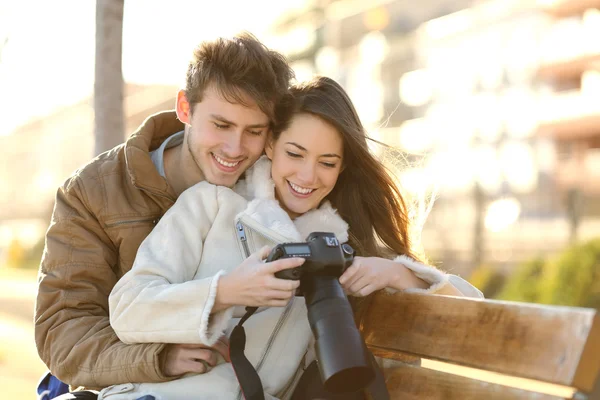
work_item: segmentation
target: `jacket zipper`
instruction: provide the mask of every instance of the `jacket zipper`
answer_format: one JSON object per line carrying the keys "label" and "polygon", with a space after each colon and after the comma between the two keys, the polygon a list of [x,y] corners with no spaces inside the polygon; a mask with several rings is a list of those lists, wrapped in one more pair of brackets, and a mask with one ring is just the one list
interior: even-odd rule
{"label": "jacket zipper", "polygon": [[124,220],[111,223],[107,223],[104,225],[108,228],[109,228],[117,226],[122,225],[133,223],[151,222],[154,224],[156,224],[160,218],[161,217],[154,217],[152,218],[137,219],[131,220]]}
{"label": "jacket zipper", "polygon": [[242,224],[242,227],[246,226],[257,233],[275,243],[288,243],[291,241],[284,236],[270,230],[270,233],[265,232],[265,228],[251,218],[245,216],[241,216],[237,221]]}
{"label": "jacket zipper", "polygon": [[247,241],[245,230],[241,222],[237,221],[235,228],[236,230],[237,236],[243,247],[244,253],[244,259],[248,258],[250,255],[250,250]]}
{"label": "jacket zipper", "polygon": [[[277,323],[270,336],[256,368],[257,373],[259,372],[277,335],[289,315],[294,301],[293,296],[286,306],[284,311]],[[237,236],[241,242],[247,259],[250,255],[250,250],[247,241],[247,237],[244,225],[240,218],[235,225]],[[256,229],[253,230],[265,237],[277,243],[281,241],[274,240],[275,238]],[[242,395],[241,388],[240,388],[237,395],[237,400],[241,400]]]}

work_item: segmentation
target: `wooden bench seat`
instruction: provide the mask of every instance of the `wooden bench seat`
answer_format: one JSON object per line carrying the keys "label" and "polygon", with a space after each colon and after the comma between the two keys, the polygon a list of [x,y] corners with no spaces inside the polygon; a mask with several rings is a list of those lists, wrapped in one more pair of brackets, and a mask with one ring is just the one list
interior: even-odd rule
{"label": "wooden bench seat", "polygon": [[[596,310],[582,308],[551,306],[523,303],[416,294],[393,294],[379,293],[374,298],[360,325],[367,345],[376,356],[397,361],[383,371],[392,399],[462,399],[536,399],[543,400],[571,398],[576,399],[600,400],[600,316]],[[413,363],[409,361],[421,358],[502,374],[499,382],[492,383],[481,380],[477,371],[461,376],[424,367],[427,361]],[[527,389],[511,387],[511,377],[523,378],[573,388],[570,395],[543,393]]]}

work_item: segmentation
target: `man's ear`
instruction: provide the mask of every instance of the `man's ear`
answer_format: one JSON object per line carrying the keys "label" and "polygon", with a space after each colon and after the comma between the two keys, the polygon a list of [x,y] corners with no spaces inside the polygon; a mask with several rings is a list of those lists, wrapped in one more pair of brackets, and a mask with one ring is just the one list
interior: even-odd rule
{"label": "man's ear", "polygon": [[181,122],[185,124],[190,125],[191,113],[191,107],[184,90],[182,89],[178,91],[176,101],[176,113],[178,118]]}
{"label": "man's ear", "polygon": [[264,148],[265,153],[270,160],[273,160],[273,156],[275,141],[274,141],[272,133],[269,133],[267,139],[265,146],[265,150]]}

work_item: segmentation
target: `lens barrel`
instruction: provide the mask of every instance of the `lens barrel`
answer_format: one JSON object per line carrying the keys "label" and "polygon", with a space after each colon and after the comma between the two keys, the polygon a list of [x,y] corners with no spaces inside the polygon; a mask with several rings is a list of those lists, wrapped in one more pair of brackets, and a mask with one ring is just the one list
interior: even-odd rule
{"label": "lens barrel", "polygon": [[325,276],[307,276],[302,280],[308,313],[308,317],[311,328],[316,341],[316,353],[321,376],[325,389],[332,393],[344,393],[355,392],[366,387],[374,378],[375,374],[359,331],[356,326],[350,304],[339,282],[337,277]]}

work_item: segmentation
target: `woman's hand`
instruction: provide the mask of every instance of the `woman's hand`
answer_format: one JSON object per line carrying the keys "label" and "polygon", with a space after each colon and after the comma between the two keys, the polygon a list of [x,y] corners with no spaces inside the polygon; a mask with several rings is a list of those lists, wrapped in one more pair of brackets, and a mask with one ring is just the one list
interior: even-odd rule
{"label": "woman's hand", "polygon": [[387,287],[399,290],[404,290],[410,288],[427,288],[431,285],[416,277],[414,273],[402,264],[388,259],[377,257],[359,257],[357,256],[350,267],[343,273],[339,280],[341,285],[348,294],[359,297],[367,296],[372,293]]}
{"label": "woman's hand", "polygon": [[274,274],[279,271],[297,267],[303,264],[305,260],[301,258],[293,258],[281,259],[267,263],[262,262],[269,254],[270,248],[266,246],[249,257],[233,271],[221,277],[218,284],[216,297],[213,312],[235,305],[261,307],[282,307],[287,304],[301,283],[297,280],[288,280],[276,278]]}
{"label": "woman's hand", "polygon": [[230,361],[229,356],[229,343],[227,338],[223,335],[212,347],[199,344],[168,344],[163,350],[162,358],[164,357],[162,368],[164,375],[171,377],[178,376],[188,373],[196,373],[201,374],[207,372],[209,366],[214,367],[217,362],[217,352],[228,362]]}

